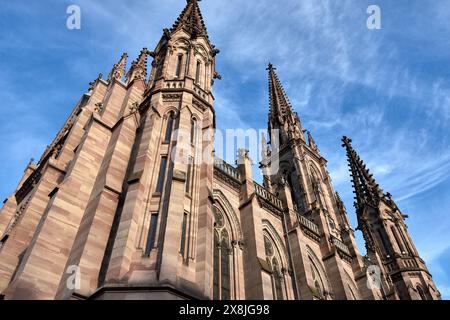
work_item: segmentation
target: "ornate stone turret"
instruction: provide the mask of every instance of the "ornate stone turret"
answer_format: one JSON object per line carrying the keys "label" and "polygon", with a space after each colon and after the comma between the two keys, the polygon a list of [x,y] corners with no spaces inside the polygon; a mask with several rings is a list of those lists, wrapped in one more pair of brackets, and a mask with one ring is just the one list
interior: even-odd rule
{"label": "ornate stone turret", "polygon": [[122,80],[123,76],[125,75],[126,69],[126,61],[128,56],[127,53],[123,53],[118,63],[114,64],[114,65],[108,77],[108,82],[110,82],[114,79],[118,80]]}
{"label": "ornate stone turret", "polygon": [[143,48],[140,53],[138,57],[134,62],[133,60],[131,67],[126,76],[127,80],[127,84],[131,83],[134,80],[143,80],[145,81],[147,74],[147,58],[150,52],[146,49],[148,48]]}
{"label": "ornate stone turret", "polygon": [[184,30],[194,38],[198,36],[203,36],[208,39],[207,31],[203,19],[198,3],[199,0],[187,0],[187,5],[182,12],[173,25],[170,31],[170,34],[175,32],[180,29]]}
{"label": "ornate stone turret", "polygon": [[307,129],[308,143],[311,149],[317,152],[320,152],[317,145],[316,144],[314,140],[310,131],[308,130]]}

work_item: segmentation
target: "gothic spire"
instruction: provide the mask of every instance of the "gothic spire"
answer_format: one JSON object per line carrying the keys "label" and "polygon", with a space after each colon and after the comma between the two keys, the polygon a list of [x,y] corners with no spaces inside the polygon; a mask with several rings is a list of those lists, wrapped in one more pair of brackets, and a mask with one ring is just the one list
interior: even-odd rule
{"label": "gothic spire", "polygon": [[137,59],[133,61],[131,67],[126,76],[127,80],[127,84],[134,80],[144,80],[144,82],[147,75],[147,57],[149,54],[149,50],[148,52],[147,48],[143,48],[140,53]]}
{"label": "gothic spire", "polygon": [[366,205],[376,206],[383,195],[382,191],[369,171],[363,161],[358,155],[351,145],[352,140],[345,136],[342,139],[343,144],[342,146],[346,148],[350,171],[351,173],[355,196],[355,205],[356,209],[362,209]]}
{"label": "gothic spire", "polygon": [[284,116],[292,113],[292,107],[285,92],[277,75],[275,72],[276,68],[275,69],[270,62],[267,69],[269,72],[268,76],[269,80],[269,92],[270,114],[271,119],[277,119],[280,123],[284,123]]}
{"label": "gothic spire", "polygon": [[108,77],[108,81],[110,82],[113,80],[111,79],[121,80],[125,74],[126,65],[126,61],[128,56],[127,53],[123,53],[118,63],[114,64],[114,65]]}
{"label": "gothic spire", "polygon": [[171,28],[170,33],[172,33],[180,29],[183,29],[194,38],[198,36],[203,36],[208,39],[207,31],[198,3],[199,0],[187,0],[187,4],[186,6]]}

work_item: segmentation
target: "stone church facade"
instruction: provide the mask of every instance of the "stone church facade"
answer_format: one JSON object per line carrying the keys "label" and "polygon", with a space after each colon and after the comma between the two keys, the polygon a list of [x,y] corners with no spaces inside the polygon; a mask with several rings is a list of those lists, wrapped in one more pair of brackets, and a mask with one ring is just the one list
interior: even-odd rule
{"label": "stone church facade", "polygon": [[[334,190],[324,159],[310,132],[303,129],[299,116],[294,112],[273,66],[268,66],[270,112],[269,122],[270,143],[264,142],[263,161],[259,164],[264,174],[264,183],[260,185],[252,179],[252,162],[246,150],[239,150],[236,167],[214,157],[214,135],[215,121],[213,83],[220,75],[216,72],[215,58],[219,51],[210,42],[197,0],[188,0],[185,8],[171,29],[165,29],[161,40],[152,52],[144,48],[128,70],[126,66],[127,54],[122,56],[105,79],[100,75],[81,98],[61,130],[36,164],[29,163],[17,188],[5,201],[0,213],[0,291],[3,299],[321,299],[440,299],[440,295],[406,228],[404,216],[390,195],[383,193],[353,148],[350,139],[343,138],[355,189],[358,228],[363,232],[368,255],[364,258],[358,250],[344,204]],[[280,164],[276,173],[268,170],[275,160]],[[273,147],[276,139],[280,147]]]}

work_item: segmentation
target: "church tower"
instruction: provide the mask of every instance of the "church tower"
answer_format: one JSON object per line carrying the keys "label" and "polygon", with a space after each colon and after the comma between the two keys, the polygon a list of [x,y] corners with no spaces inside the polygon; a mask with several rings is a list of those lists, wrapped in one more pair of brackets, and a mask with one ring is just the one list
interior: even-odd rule
{"label": "church tower", "polygon": [[301,299],[319,298],[324,299],[380,299],[380,294],[368,288],[365,265],[358,251],[352,229],[349,222],[345,208],[337,193],[334,192],[330,176],[326,166],[327,161],[323,157],[310,132],[303,129],[299,116],[295,113],[281,84],[273,66],[269,64],[268,68],[270,108],[268,126],[271,143],[263,147],[264,152],[261,166],[264,176],[264,183],[266,187],[281,198],[286,212],[287,227],[293,252],[295,269],[297,274]]}
{"label": "church tower", "polygon": [[[212,232],[213,226],[211,194],[213,175],[213,141],[214,117],[212,87],[215,78],[220,77],[215,69],[215,56],[219,51],[210,42],[197,0],[189,0],[171,29],[164,29],[161,39],[153,51],[144,48],[126,72],[126,61],[128,56],[125,52],[104,80],[101,75],[91,84],[60,132],[36,165],[29,163],[18,189],[6,202],[0,217],[0,292],[8,299],[62,299],[95,297],[99,299],[139,297],[145,299],[169,297],[207,298],[212,296]],[[147,62],[149,56],[153,59],[148,77]],[[132,290],[119,290],[124,287],[136,287]]]}
{"label": "church tower", "polygon": [[379,266],[386,298],[391,299],[414,300],[431,300],[440,299],[440,295],[424,262],[421,258],[408,232],[405,220],[407,216],[403,214],[396,204],[390,193],[384,193],[352,146],[350,138],[342,137],[343,146],[346,150],[355,194],[355,203],[358,225],[358,229],[362,231],[365,240],[367,252],[370,262]]}

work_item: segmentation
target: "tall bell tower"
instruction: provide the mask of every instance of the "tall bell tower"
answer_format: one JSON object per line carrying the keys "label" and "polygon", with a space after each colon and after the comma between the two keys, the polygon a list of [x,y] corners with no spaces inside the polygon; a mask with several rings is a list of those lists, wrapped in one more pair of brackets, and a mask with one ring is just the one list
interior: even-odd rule
{"label": "tall bell tower", "polygon": [[220,77],[215,69],[215,56],[219,51],[210,42],[197,0],[188,0],[186,6],[170,30],[164,28],[162,38],[154,50],[147,53],[152,59],[150,78],[141,107],[144,117],[141,122],[140,135],[134,146],[134,156],[131,160],[128,182],[117,233],[109,255],[110,259],[105,266],[105,285],[124,281],[131,282],[146,279],[155,287],[162,286],[175,289],[197,298],[212,298],[212,236],[210,231],[213,227],[211,194],[213,177],[213,130],[215,126],[212,87],[215,79]]}
{"label": "tall bell tower", "polygon": [[[285,210],[286,228],[285,232],[289,235],[292,248],[292,256],[296,257],[293,262],[300,295],[302,299],[312,299],[311,292],[315,293],[315,298],[324,299],[377,299],[380,295],[367,287],[366,271],[364,262],[358,250],[352,229],[349,222],[345,208],[338,194],[334,192],[331,179],[326,167],[327,161],[322,155],[310,131],[304,130],[299,116],[293,110],[291,105],[272,64],[268,64],[269,100],[270,109],[268,119],[270,142],[263,147],[263,159],[261,163],[265,187],[282,199]],[[314,255],[320,260],[327,278],[319,281],[314,277],[319,272],[313,272],[307,257],[307,252],[310,252],[310,259]]]}
{"label": "tall bell tower", "polygon": [[440,295],[424,262],[420,256],[407,229],[405,221],[407,216],[402,213],[393,199],[391,194],[383,192],[362,160],[353,148],[349,138],[343,137],[343,146],[346,150],[355,194],[355,203],[358,225],[358,229],[362,231],[365,240],[368,257],[372,263],[380,267],[385,294],[387,299],[416,300],[431,300],[440,299]]}

